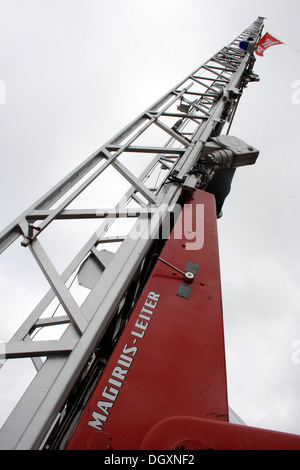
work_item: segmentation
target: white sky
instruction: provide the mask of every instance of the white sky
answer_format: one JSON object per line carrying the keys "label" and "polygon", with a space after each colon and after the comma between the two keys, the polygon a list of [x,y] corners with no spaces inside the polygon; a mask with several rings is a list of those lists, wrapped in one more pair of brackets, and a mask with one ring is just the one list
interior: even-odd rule
{"label": "white sky", "polygon": [[[295,0],[280,2],[263,0],[244,3],[239,1],[164,0],[0,0],[0,79],[6,86],[6,104],[0,104],[0,184],[0,230],[8,224],[84,159],[188,74],[237,36],[259,16],[266,16],[264,31],[300,50],[299,28],[300,4]],[[292,362],[293,343],[300,338],[300,292],[299,203],[300,146],[299,135],[300,105],[293,101],[293,83],[300,79],[300,52],[281,44],[267,50],[263,58],[258,57],[254,72],[261,76],[260,83],[251,83],[244,93],[230,133],[257,147],[261,153],[255,166],[237,170],[231,193],[224,206],[224,217],[218,221],[223,298],[229,401],[232,408],[250,425],[300,434],[300,364]],[[5,291],[1,300],[0,339],[9,340],[11,315],[18,316],[15,300],[16,292],[6,288],[7,269],[16,270],[14,262],[8,269],[5,258],[0,263],[0,279]],[[26,273],[16,272],[19,282],[17,290],[31,301],[33,288],[26,281]],[[5,415],[6,399],[3,395],[0,417]],[[7,300],[13,303],[8,309]]]}

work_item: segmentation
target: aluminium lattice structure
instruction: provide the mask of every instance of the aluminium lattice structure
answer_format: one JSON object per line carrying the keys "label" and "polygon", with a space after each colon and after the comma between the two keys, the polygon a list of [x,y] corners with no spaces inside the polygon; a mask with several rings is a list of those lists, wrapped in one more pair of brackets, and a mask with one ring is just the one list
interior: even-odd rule
{"label": "aluminium lattice structure", "polygon": [[[162,240],[161,231],[165,221],[170,220],[176,206],[180,203],[183,191],[190,191],[194,188],[213,190],[212,186],[219,165],[206,154],[220,148],[230,153],[231,139],[213,140],[223,132],[227,135],[243,90],[249,82],[259,80],[253,72],[255,60],[253,52],[263,30],[263,17],[259,18],[234,40],[186,77],[88,158],[5,229],[0,235],[1,253],[13,244],[18,243],[31,252],[49,283],[50,289],[5,345],[2,355],[3,362],[18,358],[30,358],[35,368],[35,376],[0,432],[0,448],[29,449],[43,448],[52,430],[68,419],[72,420],[99,376],[138,296],[156,247]],[[68,223],[75,220],[87,223],[91,220],[99,221],[98,227],[63,272],[59,272],[42,242],[50,226],[62,220]],[[75,203],[92,185],[99,184],[100,195],[102,181],[110,182],[116,175],[127,184],[124,195],[110,207],[107,202],[83,208]],[[79,303],[71,292],[76,279],[85,291],[84,299]],[[245,50],[239,47],[240,41],[249,41],[249,48]],[[47,331],[46,339],[39,340],[36,332]],[[65,329],[55,338],[55,327],[62,325]]]}

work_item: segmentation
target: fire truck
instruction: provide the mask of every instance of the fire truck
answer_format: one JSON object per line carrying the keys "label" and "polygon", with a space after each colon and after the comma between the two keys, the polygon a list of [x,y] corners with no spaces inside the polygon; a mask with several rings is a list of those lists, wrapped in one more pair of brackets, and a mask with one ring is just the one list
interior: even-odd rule
{"label": "fire truck", "polygon": [[[3,365],[16,358],[29,358],[36,369],[33,379],[0,431],[0,448],[5,449],[94,450],[155,450],[174,451],[220,449],[300,449],[300,436],[250,427],[235,418],[228,405],[217,224],[233,178],[241,166],[255,164],[259,152],[254,146],[229,133],[244,89],[260,78],[254,73],[255,51],[262,34],[264,18],[259,16],[253,24],[175,86],[90,156],[0,233],[1,254],[16,242],[31,253],[49,284],[49,290],[1,351]],[[43,236],[55,222],[60,221],[99,221],[99,225],[63,272],[59,272],[43,244]],[[98,181],[112,181],[113,173],[126,182],[127,188],[122,198],[110,207],[105,200],[102,207],[76,208],[76,200]],[[56,337],[50,335],[41,339],[35,333],[62,327],[64,332]],[[80,303],[71,291],[74,283],[86,292]]]}

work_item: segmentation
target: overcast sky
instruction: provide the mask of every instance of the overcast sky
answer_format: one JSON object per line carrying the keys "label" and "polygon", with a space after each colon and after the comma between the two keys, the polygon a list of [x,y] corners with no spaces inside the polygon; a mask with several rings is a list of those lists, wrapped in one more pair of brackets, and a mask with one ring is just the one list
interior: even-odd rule
{"label": "overcast sky", "polygon": [[[300,348],[300,240],[299,203],[300,145],[299,133],[300,115],[300,51],[299,23],[300,3],[295,0],[280,2],[263,0],[244,3],[239,1],[164,0],[0,0],[0,163],[0,230],[8,224],[77,165],[178,82],[237,36],[259,16],[266,16],[264,30],[292,47],[282,45],[269,48],[263,57],[258,57],[254,71],[262,77],[260,83],[251,83],[245,91],[230,132],[261,150],[256,166],[240,168],[236,173],[231,192],[224,206],[224,217],[218,221],[229,398],[230,405],[248,425],[300,434],[300,364],[296,353]],[[12,333],[10,318],[25,318],[16,299],[18,293],[30,302],[37,301],[26,272],[16,271],[16,258],[10,265],[5,254],[0,263],[0,279],[2,287],[0,327],[0,340],[7,341]],[[16,274],[18,282],[15,292],[7,284],[7,272]],[[5,414],[8,398],[3,392],[0,421]],[[20,257],[27,256],[20,248]]]}

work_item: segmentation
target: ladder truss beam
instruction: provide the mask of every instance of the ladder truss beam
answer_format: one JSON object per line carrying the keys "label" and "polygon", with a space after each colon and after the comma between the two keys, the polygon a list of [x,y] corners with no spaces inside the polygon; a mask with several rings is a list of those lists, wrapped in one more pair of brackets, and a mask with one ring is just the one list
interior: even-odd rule
{"label": "ladder truss beam", "polygon": [[[224,113],[230,105],[233,109],[237,99],[230,92],[242,92],[243,78],[251,64],[252,56],[234,45],[251,33],[258,42],[263,26],[263,21],[260,17],[250,28],[185,78],[88,158],[27,210],[0,234],[0,254],[22,236],[22,245],[29,248],[49,283],[50,289],[6,345],[5,361],[18,357],[31,357],[37,371],[36,375],[0,433],[0,444],[3,448],[26,449],[41,448],[49,430],[63,409],[73,388],[87,368],[108,326],[120,308],[132,281],[139,273],[145,257],[158,234],[162,224],[170,215],[183,192],[178,182],[183,180],[197,161],[206,141],[226,124]],[[84,244],[62,273],[58,272],[42,244],[44,233],[54,221],[103,219],[97,229]],[[67,284],[76,277],[81,264],[99,247],[108,244],[117,244],[118,249],[94,286],[80,305],[75,300]],[[128,188],[122,198],[114,207],[78,208],[74,206],[80,195],[99,180],[107,171],[115,171]],[[58,338],[45,341],[34,340],[35,331],[65,325],[65,330]],[[134,222],[126,233],[111,233],[116,221],[132,218]],[[55,299],[63,309],[63,313],[48,313]],[[141,167],[138,171],[127,163],[126,158],[134,156]],[[154,146],[151,132],[158,135]],[[175,170],[177,181],[171,179]]]}

